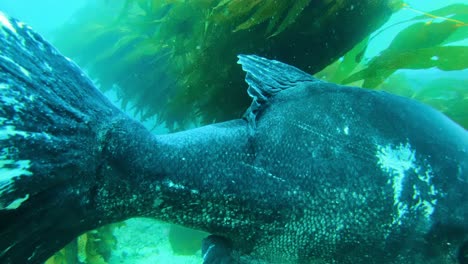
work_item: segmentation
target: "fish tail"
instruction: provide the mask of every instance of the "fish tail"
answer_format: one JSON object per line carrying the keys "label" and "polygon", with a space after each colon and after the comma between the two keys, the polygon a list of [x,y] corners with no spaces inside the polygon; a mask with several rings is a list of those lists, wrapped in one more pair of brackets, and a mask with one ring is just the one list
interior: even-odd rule
{"label": "fish tail", "polygon": [[105,164],[102,158],[102,150],[106,140],[106,132],[123,114],[97,90],[81,70],[72,62],[63,56],[29,27],[18,21],[0,12],[0,238],[0,263],[41,263],[77,236],[85,231],[117,219],[103,217],[96,209],[95,193],[99,192],[100,172]]}

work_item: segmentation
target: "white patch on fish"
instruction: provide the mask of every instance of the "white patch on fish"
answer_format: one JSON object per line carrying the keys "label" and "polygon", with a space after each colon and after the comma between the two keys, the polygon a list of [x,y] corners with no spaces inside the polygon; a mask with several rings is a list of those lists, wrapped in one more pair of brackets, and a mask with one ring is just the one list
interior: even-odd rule
{"label": "white patch on fish", "polygon": [[[28,137],[29,135],[29,133],[24,131],[18,130],[15,129],[15,126],[9,125],[2,126],[4,125],[1,126],[0,127],[0,140],[6,140],[13,136],[19,136]],[[0,120],[0,125],[1,125],[1,121]]]}
{"label": "white patch on fish", "polygon": [[411,169],[415,169],[415,151],[412,150],[410,145],[408,143],[405,145],[401,144],[394,148],[390,145],[383,147],[378,145],[378,150],[376,155],[378,159],[378,163],[381,169],[392,176],[392,184],[394,191],[394,205],[397,205],[399,202],[401,194],[403,187],[403,182],[405,178],[405,173]]}
{"label": "white patch on fish", "polygon": [[12,210],[16,209],[20,207],[22,203],[28,199],[29,199],[29,194],[26,194],[26,196],[22,198],[19,198],[10,203],[9,205],[4,208],[4,209],[8,210]]}
{"label": "white patch on fish", "polygon": [[[4,193],[10,193],[15,191],[14,186],[14,182],[19,178],[23,176],[30,176],[34,174],[30,170],[31,164],[31,160],[24,160],[16,159],[15,156],[17,155],[18,149],[8,144],[11,137],[19,136],[25,138],[31,136],[28,132],[17,130],[15,126],[8,124],[4,124],[12,121],[4,117],[0,117],[0,141],[5,141],[6,143],[0,145],[7,146],[0,150],[0,197]],[[17,209],[23,202],[29,198],[29,194],[24,197],[20,197],[13,201],[5,201],[0,199],[0,210],[8,210]],[[15,111],[21,111],[21,105],[15,100],[8,101],[4,97],[0,97],[4,105],[13,104]]]}
{"label": "white patch on fish", "polygon": [[167,180],[166,183],[168,187],[176,189],[185,189],[186,187],[180,184],[176,184],[170,180]]}
{"label": "white patch on fish", "polygon": [[13,181],[21,176],[31,176],[33,173],[29,170],[31,161],[29,160],[14,160],[9,157],[9,151],[7,148],[3,148],[0,154],[0,195],[6,191],[12,191],[12,185]]}
{"label": "white patch on fish", "polygon": [[[432,185],[433,172],[430,164],[424,167],[417,165],[416,152],[409,143],[403,144],[402,143],[396,146],[389,145],[383,146],[378,145],[376,155],[378,160],[378,164],[382,171],[389,175],[388,183],[391,184],[394,192],[393,199],[397,213],[393,223],[400,224],[404,215],[411,211],[419,209],[427,220],[430,220],[430,217],[434,211],[435,206],[437,202],[436,195],[438,194],[434,185]],[[412,197],[416,204],[412,206],[408,204],[408,202],[401,199],[402,190],[405,188],[404,183],[409,173],[414,173],[419,180],[418,184],[412,186],[413,193]],[[429,192],[422,195],[420,186],[429,189]]]}

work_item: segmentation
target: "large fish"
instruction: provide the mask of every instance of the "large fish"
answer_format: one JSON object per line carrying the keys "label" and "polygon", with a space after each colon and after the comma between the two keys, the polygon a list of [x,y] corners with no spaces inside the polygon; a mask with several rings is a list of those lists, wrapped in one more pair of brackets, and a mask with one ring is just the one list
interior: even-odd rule
{"label": "large fish", "polygon": [[466,263],[468,251],[468,132],[436,110],[415,101],[383,92],[343,86],[321,81],[289,65],[255,56],[239,55],[239,62],[247,73],[248,93],[254,99],[244,118],[167,135],[155,136],[110,103],[75,64],[63,56],[29,27],[2,14],[0,23],[0,263],[40,263],[83,232],[110,223],[138,216],[151,217],[212,233],[203,243],[203,260],[208,263]]}

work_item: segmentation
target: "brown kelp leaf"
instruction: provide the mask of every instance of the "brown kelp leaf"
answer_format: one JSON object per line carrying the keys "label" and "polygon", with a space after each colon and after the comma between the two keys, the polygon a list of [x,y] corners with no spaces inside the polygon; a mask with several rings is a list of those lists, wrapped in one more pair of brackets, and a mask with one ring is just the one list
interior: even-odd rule
{"label": "brown kelp leaf", "polygon": [[[460,100],[464,98],[468,99],[468,89],[466,89],[466,85],[468,85],[468,79],[463,82],[463,81],[445,78],[439,78],[441,79],[436,79],[430,82],[424,86],[419,88],[412,97],[422,101],[429,100],[447,100],[451,101]],[[442,86],[445,89],[441,89]]]}
{"label": "brown kelp leaf", "polygon": [[[440,21],[449,21],[459,28],[464,27],[466,30],[466,23],[462,22],[468,20],[468,5],[460,4],[455,4],[451,5],[435,10],[428,12],[427,13],[410,7],[406,4],[401,5],[406,8],[418,13],[423,13],[423,15],[416,16],[412,18],[402,21],[400,21],[389,26],[379,30],[372,38],[384,32],[388,29],[394,26],[399,25],[410,22],[424,20],[425,23],[428,24],[434,23],[434,21],[439,21],[436,23],[440,23]],[[461,39],[466,38],[466,34],[463,38]],[[455,32],[457,33],[460,29]],[[445,43],[450,43],[446,41]],[[450,38],[454,35],[454,33]]]}
{"label": "brown kelp leaf", "polygon": [[287,27],[294,23],[305,7],[307,7],[311,1],[312,0],[297,0],[289,10],[285,18],[278,28],[272,35],[273,36],[277,35],[284,31]]}
{"label": "brown kelp leaf", "polygon": [[468,68],[468,46],[444,46],[442,47],[435,47],[413,51],[408,54],[401,54],[399,58],[393,59],[395,65],[397,65],[397,60],[401,60],[400,64],[404,67],[399,68],[416,69],[422,69],[434,67],[447,71],[456,70],[460,70]]}
{"label": "brown kelp leaf", "polygon": [[280,16],[284,9],[288,5],[287,1],[275,2],[277,1],[264,1],[264,3],[258,7],[252,15],[244,22],[237,26],[234,30],[234,32],[241,30],[245,30],[262,23],[275,16]]}
{"label": "brown kelp leaf", "polygon": [[455,4],[443,7],[439,9],[431,11],[419,16],[414,17],[412,20],[417,20],[431,18],[436,18],[440,17],[443,18],[448,18],[449,16],[456,15],[467,15],[468,13],[468,5],[459,3]]}
{"label": "brown kelp leaf", "polygon": [[466,129],[468,129],[468,112],[467,108],[468,104],[468,97],[463,98],[463,99],[450,104],[449,107],[446,112],[443,112],[446,114],[456,122]]}
{"label": "brown kelp leaf", "polygon": [[372,60],[367,68],[352,75],[345,79],[342,83],[348,83],[364,79],[363,87],[374,88],[381,84],[385,79],[398,69],[425,69],[435,67],[444,70],[460,70],[468,68],[468,47],[464,46],[439,46],[437,47],[433,47],[401,52],[388,50]]}
{"label": "brown kelp leaf", "polygon": [[468,84],[468,80],[461,80],[445,79],[441,78],[432,81],[415,92],[413,98],[430,105],[444,113],[465,128],[468,128],[468,91],[466,88]]}
{"label": "brown kelp leaf", "polygon": [[113,46],[109,49],[103,51],[102,53],[95,57],[96,58],[90,62],[94,64],[102,61],[112,59],[110,58],[115,57],[116,54],[121,54],[121,52],[125,50],[130,49],[132,45],[136,42],[141,39],[141,36],[137,34],[133,34],[129,35],[125,35],[116,42],[114,46]]}
{"label": "brown kelp leaf", "polygon": [[459,28],[445,40],[442,44],[447,44],[458,41],[464,40],[468,38],[468,26],[464,26]]}
{"label": "brown kelp leaf", "polygon": [[339,83],[354,70],[359,63],[360,61],[359,56],[363,56],[360,54],[363,54],[367,47],[369,39],[369,37],[367,37],[357,45],[350,51],[344,56],[340,64],[340,65],[332,78],[333,78],[333,82]]}
{"label": "brown kelp leaf", "polygon": [[420,22],[409,26],[400,32],[398,34],[391,43],[388,50],[397,51],[407,51],[420,48],[425,48],[435,46],[440,44],[459,28],[456,24],[450,21],[445,21],[440,23],[428,23]]}
{"label": "brown kelp leaf", "polygon": [[160,44],[156,42],[152,39],[146,39],[139,41],[136,46],[138,46],[138,49],[128,49],[126,53],[121,57],[122,62],[132,64],[130,63],[135,63],[142,58],[153,57],[155,57],[163,51],[163,49]]}
{"label": "brown kelp leaf", "polygon": [[330,82],[341,84],[342,80],[344,79],[359,65],[360,61],[355,58],[365,51],[370,37],[367,37],[342,57],[337,60],[333,63],[327,66],[326,68],[319,72],[314,74],[315,77],[326,80]]}
{"label": "brown kelp leaf", "polygon": [[398,33],[387,49],[380,55],[373,58],[369,63],[367,68],[348,77],[343,82],[348,83],[364,79],[363,87],[374,88],[381,84],[385,79],[398,69],[418,69],[436,67],[445,70],[461,69],[459,65],[466,65],[459,59],[465,57],[465,54],[458,55],[457,52],[462,52],[466,47],[442,47],[438,46],[448,39],[452,34],[461,28],[458,24],[446,20],[439,23],[425,23],[421,22],[413,24]]}
{"label": "brown kelp leaf", "polygon": [[243,17],[247,15],[252,13],[258,7],[266,1],[262,0],[238,0],[234,1],[230,0],[222,0],[213,10],[213,14],[212,18],[218,22],[231,20],[239,17]]}
{"label": "brown kelp leaf", "polygon": [[[462,125],[465,129],[468,128],[468,91],[466,88],[468,85],[468,78],[459,78],[443,77],[421,81],[420,77],[416,77],[414,74],[412,78],[408,76],[408,72],[401,71],[392,75],[379,89],[398,95],[411,98],[427,104],[439,110],[458,123]],[[428,74],[433,75],[432,70],[430,71],[421,71],[421,76]]]}
{"label": "brown kelp leaf", "polygon": [[393,74],[377,89],[388,92],[405,97],[412,98],[414,98],[415,93],[415,89],[413,81],[403,71],[401,71],[394,74]]}

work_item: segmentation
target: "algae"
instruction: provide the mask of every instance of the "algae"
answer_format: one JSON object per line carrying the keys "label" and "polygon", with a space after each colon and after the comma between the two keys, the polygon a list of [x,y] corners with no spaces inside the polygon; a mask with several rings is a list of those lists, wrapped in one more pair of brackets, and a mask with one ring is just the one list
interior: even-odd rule
{"label": "algae", "polygon": [[107,264],[112,251],[115,247],[116,243],[116,239],[113,233],[113,229],[123,224],[120,223],[118,224],[113,224],[104,226],[95,230],[90,231],[81,235],[47,260],[44,264],[78,264],[82,263],[93,264]]}
{"label": "algae", "polygon": [[[468,47],[459,43],[468,38],[468,24],[462,21],[468,21],[468,5],[462,4],[454,4],[423,14],[405,22],[413,22],[398,33],[387,49],[360,66],[358,62],[354,63],[354,68],[362,68],[346,78],[332,81],[344,84],[352,84],[371,89],[379,89],[415,99],[428,104],[443,112],[465,128],[468,128],[468,79],[453,80],[445,78],[439,78],[417,86],[409,84],[409,80],[400,74],[396,75],[399,70],[423,70],[438,69],[444,71],[458,71],[468,69]],[[355,83],[360,80],[363,83]],[[424,72],[419,75],[424,76]]]}
{"label": "algae", "polygon": [[174,254],[179,255],[194,255],[201,250],[202,240],[209,235],[208,233],[196,230],[191,229],[181,226],[175,225],[171,225],[169,231],[168,237]]}
{"label": "algae", "polygon": [[154,116],[172,130],[184,129],[192,123],[203,124],[240,117],[249,104],[243,73],[236,63],[236,55],[243,53],[251,53],[280,60],[299,67],[310,73],[315,73],[343,55],[356,44],[385,22],[399,5],[399,1],[336,1],[322,0],[318,1],[230,0],[162,1],[128,0],[124,2],[92,3],[58,33],[55,43],[63,52],[88,69],[91,76],[97,80],[103,90],[115,89],[124,108],[133,109],[143,121]]}

